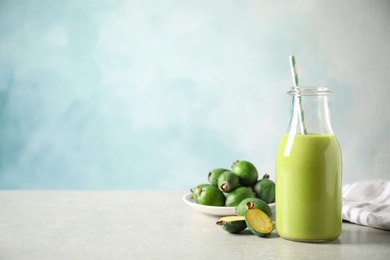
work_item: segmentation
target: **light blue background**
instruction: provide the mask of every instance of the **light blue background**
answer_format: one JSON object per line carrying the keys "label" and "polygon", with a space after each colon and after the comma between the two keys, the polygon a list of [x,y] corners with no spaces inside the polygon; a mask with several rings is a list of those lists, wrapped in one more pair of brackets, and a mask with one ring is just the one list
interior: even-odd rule
{"label": "light blue background", "polygon": [[208,1],[154,0],[120,1],[0,0],[0,189],[160,189],[187,190],[196,184],[205,182],[208,171],[218,167],[228,167],[237,159],[253,161],[261,174],[268,172],[274,179],[274,166],[277,144],[288,123],[290,98],[285,92],[292,86],[288,58],[289,54],[295,54],[301,85],[326,85],[333,90],[331,105],[333,126],[343,150],[344,162],[344,183],[370,178],[388,178],[390,167],[390,1]]}

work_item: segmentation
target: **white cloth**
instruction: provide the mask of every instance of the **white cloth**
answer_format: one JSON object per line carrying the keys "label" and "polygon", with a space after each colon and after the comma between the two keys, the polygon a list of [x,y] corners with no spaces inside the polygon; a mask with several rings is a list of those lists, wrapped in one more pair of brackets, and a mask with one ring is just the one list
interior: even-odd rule
{"label": "white cloth", "polygon": [[343,185],[342,194],[343,199],[342,218],[347,221],[358,224],[386,230],[390,230],[390,181],[386,180],[380,180],[376,179],[374,180],[369,180],[361,181],[350,184]]}

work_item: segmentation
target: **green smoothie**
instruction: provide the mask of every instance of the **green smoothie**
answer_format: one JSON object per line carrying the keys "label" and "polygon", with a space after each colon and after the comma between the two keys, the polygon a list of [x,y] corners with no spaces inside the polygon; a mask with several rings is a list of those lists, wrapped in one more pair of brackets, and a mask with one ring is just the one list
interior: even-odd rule
{"label": "green smoothie", "polygon": [[341,181],[342,167],[341,154],[338,142],[335,135],[331,134],[322,134],[294,135],[289,139],[289,134],[284,134],[280,142],[277,154],[276,163],[276,228],[279,235],[284,238],[292,240],[303,241],[327,241],[337,239],[341,233]]}

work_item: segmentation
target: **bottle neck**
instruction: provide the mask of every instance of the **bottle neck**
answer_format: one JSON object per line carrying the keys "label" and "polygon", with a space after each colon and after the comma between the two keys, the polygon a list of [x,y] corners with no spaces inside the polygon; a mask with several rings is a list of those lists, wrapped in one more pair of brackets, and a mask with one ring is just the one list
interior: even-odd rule
{"label": "bottle neck", "polygon": [[331,126],[329,104],[329,99],[330,91],[326,88],[301,88],[288,92],[292,97],[290,121],[287,132],[291,134],[334,134]]}

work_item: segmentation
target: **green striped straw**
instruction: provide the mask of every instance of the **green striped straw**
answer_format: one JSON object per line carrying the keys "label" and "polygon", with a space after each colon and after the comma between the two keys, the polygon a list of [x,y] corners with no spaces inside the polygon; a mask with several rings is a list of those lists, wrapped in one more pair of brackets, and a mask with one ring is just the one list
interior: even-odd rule
{"label": "green striped straw", "polygon": [[[295,90],[299,90],[299,84],[298,75],[296,70],[296,66],[295,59],[294,55],[290,55],[292,56],[289,56],[291,72],[293,81],[294,87]],[[298,98],[299,110],[299,118],[301,129],[301,133],[302,135],[306,135],[307,133],[307,131],[304,120],[304,112],[303,110],[301,97],[299,94]]]}

